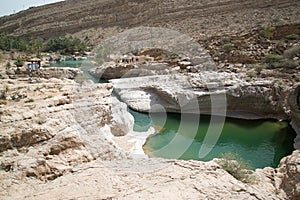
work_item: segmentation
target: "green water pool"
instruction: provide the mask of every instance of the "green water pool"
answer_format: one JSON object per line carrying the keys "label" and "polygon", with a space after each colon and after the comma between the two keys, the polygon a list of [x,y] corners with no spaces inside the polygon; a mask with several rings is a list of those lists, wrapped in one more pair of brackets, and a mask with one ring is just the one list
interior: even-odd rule
{"label": "green water pool", "polygon": [[[143,131],[153,125],[160,132],[149,138],[143,148],[146,154],[152,157],[160,157],[174,159],[209,161],[220,156],[224,153],[230,152],[238,155],[253,168],[273,167],[277,167],[282,157],[289,155],[293,150],[293,142],[295,135],[293,129],[289,126],[288,122],[281,122],[270,120],[247,120],[226,118],[222,132],[217,142],[209,154],[202,158],[199,158],[199,151],[209,126],[211,118],[210,116],[202,116],[199,118],[192,115],[185,115],[182,119],[180,114],[167,114],[167,117],[163,115],[155,115],[154,121],[149,115],[140,113],[134,111],[130,111],[135,118],[135,131]],[[191,143],[187,148],[181,144],[183,140]],[[211,122],[211,126],[217,126],[222,120]],[[160,123],[165,120],[163,127]],[[180,156],[178,158],[178,152],[181,152]]]}
{"label": "green water pool", "polygon": [[80,68],[83,72],[83,74],[86,78],[91,80],[96,83],[106,83],[107,81],[102,79],[98,79],[94,77],[89,74],[89,70],[94,67],[95,67],[93,63],[88,59],[86,60],[68,60],[51,64],[51,67],[60,67],[65,68],[63,67],[76,68]]}
{"label": "green water pool", "polygon": [[66,67],[75,68],[79,68],[82,64],[87,63],[87,60],[65,60],[67,61],[58,62],[51,64],[51,66],[58,67]]}
{"label": "green water pool", "polygon": [[[181,114],[153,115],[149,116],[148,114],[141,113],[130,110],[129,111],[135,118],[134,130],[140,132],[146,131],[149,127],[154,126],[160,132],[149,138],[143,148],[146,154],[152,157],[158,157],[189,160],[189,159],[207,161],[219,157],[224,153],[230,152],[236,154],[248,163],[254,168],[261,168],[269,166],[273,167],[277,167],[281,158],[290,154],[293,150],[293,141],[296,135],[292,128],[289,126],[288,122],[280,122],[272,120],[247,120],[226,118],[222,132],[217,142],[209,154],[202,158],[199,157],[199,151],[201,147],[209,125],[214,126],[220,125],[217,119],[210,123],[211,116],[201,116],[185,115],[181,118]],[[98,84],[104,81],[94,78],[87,72],[93,65],[88,60],[78,61],[71,60],[53,64],[52,66],[61,67],[68,67],[79,68],[83,71],[85,76]],[[184,146],[182,140],[190,144],[187,148]],[[177,155],[180,151],[180,156]]]}

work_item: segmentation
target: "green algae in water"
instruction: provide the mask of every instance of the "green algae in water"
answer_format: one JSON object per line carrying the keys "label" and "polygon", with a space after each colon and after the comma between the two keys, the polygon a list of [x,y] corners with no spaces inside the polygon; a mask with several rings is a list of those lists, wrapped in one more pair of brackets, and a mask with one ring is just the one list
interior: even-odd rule
{"label": "green algae in water", "polygon": [[[160,133],[149,138],[144,146],[144,149],[147,154],[152,157],[160,157],[174,159],[211,161],[214,158],[220,157],[223,153],[230,152],[237,154],[253,168],[261,168],[269,166],[273,167],[277,167],[282,157],[289,155],[293,150],[293,140],[295,136],[295,133],[287,122],[281,122],[269,120],[247,120],[227,118],[225,121],[221,136],[212,150],[208,155],[201,159],[198,156],[200,148],[203,144],[204,137],[210,124],[210,116],[201,116],[199,120],[191,115],[185,119],[181,119],[180,114],[168,114],[166,122]],[[191,144],[185,151],[179,140],[173,140],[175,136],[187,141],[190,140]],[[182,147],[182,155],[178,158],[175,152],[179,152]],[[197,133],[192,133],[188,130],[195,130],[195,125],[196,127]],[[143,114],[135,114],[135,118],[136,118]],[[156,125],[152,121],[148,119],[152,125]],[[211,124],[215,125],[218,121]],[[143,120],[144,124],[147,120]],[[180,131],[179,130],[179,125],[181,126]]]}

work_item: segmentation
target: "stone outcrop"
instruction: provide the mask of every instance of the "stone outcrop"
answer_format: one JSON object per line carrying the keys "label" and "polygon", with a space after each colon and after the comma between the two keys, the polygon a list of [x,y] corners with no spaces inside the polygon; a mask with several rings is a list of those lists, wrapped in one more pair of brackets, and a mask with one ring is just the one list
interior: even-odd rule
{"label": "stone outcrop", "polygon": [[[4,180],[5,196],[12,199],[39,199],[43,198],[50,199],[62,198],[63,199],[73,198],[78,199],[82,198],[87,199],[139,199],[137,198],[156,199],[176,198],[183,199],[280,199],[284,199],[284,196],[276,194],[272,181],[261,173],[261,176],[256,177],[260,182],[254,185],[247,185],[237,180],[230,175],[213,162],[206,163],[197,161],[179,161],[159,159],[136,159],[132,160],[112,161],[101,161],[97,160],[84,164],[79,165],[73,168],[71,173],[65,175],[45,184],[41,184],[37,187],[33,184],[37,184],[36,180],[28,179],[25,183],[12,178]],[[6,172],[0,171],[2,176]]]}
{"label": "stone outcrop", "polygon": [[111,120],[109,125],[111,130],[111,133],[115,136],[123,136],[127,134],[133,130],[134,123],[134,119],[132,115],[127,111],[127,106],[126,104],[121,102],[116,98],[112,98],[111,109]]}
{"label": "stone outcrop", "polygon": [[249,82],[245,81],[242,74],[238,75],[231,73],[220,73],[205,71],[198,74],[192,74],[184,75],[176,74],[159,76],[161,75],[119,79],[109,80],[114,85],[115,91],[126,104],[133,109],[144,112],[149,112],[157,104],[161,105],[169,112],[180,112],[208,114],[225,115],[233,117],[251,119],[264,118],[289,119],[289,111],[287,107],[285,90],[281,90],[280,86],[271,81],[257,81]]}
{"label": "stone outcrop", "polygon": [[92,76],[96,78],[107,79],[124,78],[129,77],[134,77],[149,76],[158,74],[165,75],[170,73],[175,70],[173,69],[166,63],[158,63],[160,62],[152,63],[148,63],[126,64],[122,64],[116,65],[113,62],[109,64],[111,65],[104,65],[91,69],[89,72]]}
{"label": "stone outcrop", "polygon": [[[99,158],[103,160],[126,158],[126,154],[113,144],[113,142],[109,136],[110,132],[108,125],[112,120],[114,129],[116,134],[125,134],[132,128],[133,120],[124,122],[121,113],[126,111],[126,106],[115,100],[113,104],[110,96],[112,91],[112,86],[108,84],[96,85],[92,83],[79,84],[70,79],[74,79],[79,71],[70,69],[46,69],[42,71],[49,76],[61,77],[60,79],[54,78],[47,79],[41,78],[36,82],[37,77],[33,77],[33,79],[30,83],[27,78],[5,79],[0,80],[2,84],[9,88],[5,95],[5,104],[1,105],[0,125],[1,129],[0,140],[1,164],[1,168],[8,172],[12,172],[20,177],[33,177],[43,180],[52,180],[70,171],[73,166]],[[112,112],[117,112],[120,116],[111,114],[112,110],[111,105],[118,110]],[[69,79],[64,78],[66,75]],[[19,97],[15,97],[18,93]]]}
{"label": "stone outcrop", "polygon": [[[154,158],[138,158],[129,153],[133,151],[140,153],[141,144],[145,139],[142,133],[132,133],[133,118],[126,110],[126,105],[118,101],[115,97],[111,97],[112,84],[95,84],[88,82],[77,83],[72,80],[64,78],[39,79],[43,82],[28,82],[29,79],[17,78],[15,79],[2,79],[1,83],[9,87],[6,96],[5,104],[1,104],[0,115],[0,142],[1,146],[0,159],[1,166],[0,173],[0,180],[1,184],[0,193],[2,199],[56,199],[60,198],[91,199],[135,199],[139,198],[156,199],[176,198],[185,199],[281,199],[298,198],[298,151],[283,160],[278,171],[269,168],[253,171],[256,181],[253,185],[241,182],[222,169],[213,161],[209,162],[170,160]],[[164,102],[170,109],[178,109],[175,99],[184,104],[194,96],[188,94],[197,86],[199,93],[215,91],[218,84],[214,81],[209,81],[204,89],[204,83],[199,82],[199,77],[188,77],[177,75],[173,75],[174,80],[181,82],[180,87],[171,87],[174,82],[169,82],[169,76],[160,77],[163,83],[160,87],[141,87],[150,91],[157,91],[160,95],[168,100]],[[222,74],[227,78],[225,82],[229,88],[239,80],[228,74]],[[20,93],[20,98],[12,98],[16,92]],[[179,89],[181,86],[188,83],[189,87]],[[241,95],[238,89],[232,94]],[[133,138],[137,142],[131,145]],[[240,81],[240,85],[248,83]],[[125,88],[129,85],[122,84]],[[186,107],[189,112],[191,107]],[[213,77],[206,74],[205,77]]]}
{"label": "stone outcrop", "polygon": [[[294,146],[299,149],[299,84],[291,88],[285,84],[280,84],[272,79],[262,80],[270,75],[281,78],[282,71],[261,70],[260,78],[251,79],[247,77],[244,63],[251,63],[267,54],[276,53],[278,41],[265,45],[260,36],[254,44],[249,30],[257,29],[260,24],[269,24],[274,26],[290,23],[294,25],[276,31],[274,37],[280,39],[290,34],[299,34],[299,9],[298,2],[289,0],[269,1],[256,1],[220,0],[206,1],[178,0],[174,1],[140,0],[104,1],[88,0],[83,3],[78,0],[68,0],[58,3],[29,9],[11,16],[0,18],[0,31],[8,34],[47,39],[68,34],[75,36],[94,46],[106,38],[128,29],[124,34],[105,42],[104,46],[124,53],[152,46],[153,38],[159,38],[155,43],[162,49],[177,53],[189,51],[195,53],[190,62],[182,60],[174,66],[164,63],[110,66],[100,67],[93,72],[96,76],[108,79],[124,77],[136,77],[126,79],[112,80],[112,84],[95,85],[81,80],[79,69],[43,69],[34,74],[33,82],[28,83],[28,72],[20,69],[1,70],[0,75],[1,81],[0,120],[0,197],[4,199],[179,199],[299,199],[299,165],[299,150],[282,160],[278,169],[266,168],[252,172],[257,181],[253,185],[240,182],[217,165],[214,161],[208,162],[139,158],[144,157],[141,146],[148,134],[153,134],[153,129],[144,134],[132,132],[133,118],[127,111],[126,105],[111,97],[113,83],[117,95],[133,109],[141,111],[161,111],[161,107],[155,105],[162,105],[170,112],[188,112],[206,114],[211,114],[224,115],[231,116],[251,119],[262,118],[291,119],[291,124],[298,133]],[[219,62],[219,67],[215,65],[201,46],[195,46],[193,40],[204,41],[210,36],[218,37],[218,43],[214,45],[215,39],[209,40],[207,47],[214,60]],[[226,53],[223,46],[228,39],[223,36],[227,34],[235,35],[231,40],[234,50]],[[299,74],[296,68],[283,76],[294,78]],[[253,44],[241,42],[240,34]],[[162,28],[141,28],[130,29],[138,26]],[[173,32],[163,28],[173,28]],[[192,39],[180,33],[188,34]]]}
{"label": "stone outcrop", "polygon": [[291,124],[294,129],[297,133],[297,138],[296,136],[294,145],[295,149],[299,149],[300,147],[300,85],[298,84],[299,85],[295,85],[291,90],[291,91],[288,101],[289,99],[289,103],[291,110]]}
{"label": "stone outcrop", "polygon": [[280,190],[281,188],[290,200],[295,200],[300,198],[300,150],[295,150],[292,155],[286,157],[281,160],[278,170],[277,175],[278,180],[277,181],[277,186]]}
{"label": "stone outcrop", "polygon": [[[47,79],[54,78],[61,78],[74,79],[80,75],[82,75],[82,71],[78,69],[74,68],[62,68],[52,67],[48,67],[46,68],[41,68],[40,70],[36,71],[32,71],[32,76],[35,77],[43,78]],[[19,78],[28,78],[30,73],[29,71],[24,68],[10,68],[8,71],[7,69],[4,75],[3,74],[4,78],[16,79]]]}

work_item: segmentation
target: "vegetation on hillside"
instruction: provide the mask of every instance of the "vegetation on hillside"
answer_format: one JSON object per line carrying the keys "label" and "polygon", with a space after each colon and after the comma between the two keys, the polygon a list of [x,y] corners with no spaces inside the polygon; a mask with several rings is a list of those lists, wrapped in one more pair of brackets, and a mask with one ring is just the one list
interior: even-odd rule
{"label": "vegetation on hillside", "polygon": [[24,52],[28,51],[29,47],[29,42],[25,40],[20,38],[21,37],[7,35],[1,34],[0,37],[0,50],[8,51],[13,50],[24,51]]}
{"label": "vegetation on hillside", "polygon": [[49,40],[45,45],[44,51],[49,52],[58,52],[64,54],[73,54],[76,52],[83,52],[87,50],[87,46],[77,38],[68,37],[70,38],[64,37],[60,37],[58,38]]}
{"label": "vegetation on hillside", "polygon": [[39,55],[40,52],[56,52],[64,54],[74,54],[75,52],[79,52],[81,53],[87,50],[87,45],[77,38],[67,37],[61,37],[49,40],[50,41],[44,41],[41,39],[33,39],[21,38],[17,36],[15,36],[0,34],[0,50],[5,51],[18,51],[30,53],[34,53],[38,55]]}
{"label": "vegetation on hillside", "polygon": [[299,55],[300,55],[300,46],[294,46],[284,51],[283,55],[273,54],[266,55],[264,59],[264,62],[268,64],[268,68],[280,68],[293,69],[297,67],[298,67],[299,64],[294,60],[292,59],[295,57]]}

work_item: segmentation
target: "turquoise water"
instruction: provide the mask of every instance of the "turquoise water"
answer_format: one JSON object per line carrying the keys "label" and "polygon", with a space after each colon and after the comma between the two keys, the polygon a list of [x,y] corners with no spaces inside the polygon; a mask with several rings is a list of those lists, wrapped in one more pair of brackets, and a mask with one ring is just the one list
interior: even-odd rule
{"label": "turquoise water", "polygon": [[67,67],[74,68],[78,68],[83,64],[88,62],[85,60],[67,60],[65,61],[59,62],[52,64],[51,65],[51,66],[56,67]]}
{"label": "turquoise water", "polygon": [[105,83],[108,81],[104,80],[95,78],[88,73],[90,72],[88,72],[90,69],[95,67],[93,63],[89,60],[66,60],[66,61],[54,63],[55,64],[51,64],[51,67],[66,67],[75,68],[79,68],[83,71],[83,75],[88,79],[91,79],[93,82],[98,83]]}
{"label": "turquoise water", "polygon": [[[269,120],[247,120],[226,118],[223,129],[218,141],[208,155],[199,159],[199,151],[207,131],[210,124],[210,116],[201,116],[200,120],[193,115],[186,115],[182,120],[180,114],[168,114],[166,121],[161,128],[156,126],[161,126],[161,122],[165,120],[165,116],[156,115],[151,118],[146,114],[142,114],[134,111],[130,111],[135,118],[135,131],[142,131],[146,129],[151,125],[155,126],[159,133],[149,138],[143,148],[146,153],[151,157],[160,157],[174,159],[211,161],[214,158],[221,157],[222,153],[231,152],[236,154],[240,157],[253,168],[261,168],[269,166],[273,167],[277,167],[281,158],[290,154],[293,150],[293,141],[295,133],[287,122],[281,122]],[[216,126],[223,120],[216,120],[211,125]],[[187,149],[182,141],[191,142]],[[178,158],[178,152],[180,152],[180,156]]]}
{"label": "turquoise water", "polygon": [[[293,141],[295,133],[287,122],[281,122],[270,120],[246,120],[226,118],[224,126],[220,137],[217,143],[209,154],[203,158],[199,158],[199,148],[203,145],[203,141],[210,123],[210,116],[201,116],[187,115],[182,119],[180,114],[154,115],[149,116],[148,114],[141,113],[128,109],[135,119],[134,130],[141,132],[146,131],[149,127],[154,126],[159,133],[149,138],[143,148],[146,153],[152,157],[158,157],[189,160],[189,159],[207,161],[220,157],[222,153],[231,152],[238,154],[241,158],[247,162],[254,168],[261,168],[269,166],[276,167],[282,157],[289,155],[293,150]],[[85,76],[97,83],[106,82],[89,76],[88,70],[94,65],[89,61],[75,61],[71,60],[54,64],[51,66],[62,67],[68,67],[79,68],[83,70]],[[211,126],[218,126],[221,120],[215,120]],[[182,145],[182,141],[190,143],[187,149]],[[180,156],[177,155],[180,151]]]}

